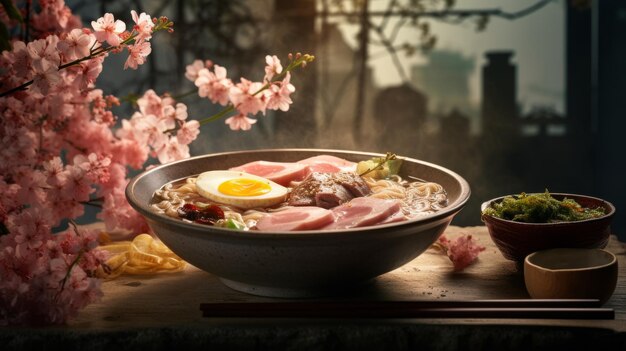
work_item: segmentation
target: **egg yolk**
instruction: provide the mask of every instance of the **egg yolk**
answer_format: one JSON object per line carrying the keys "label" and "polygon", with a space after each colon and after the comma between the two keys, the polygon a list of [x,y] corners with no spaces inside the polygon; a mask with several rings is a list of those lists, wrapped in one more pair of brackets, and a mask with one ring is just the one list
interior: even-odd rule
{"label": "egg yolk", "polygon": [[264,182],[257,180],[242,178],[238,178],[225,181],[218,186],[218,191],[223,194],[233,196],[258,196],[263,195],[269,193],[271,189],[270,185]]}

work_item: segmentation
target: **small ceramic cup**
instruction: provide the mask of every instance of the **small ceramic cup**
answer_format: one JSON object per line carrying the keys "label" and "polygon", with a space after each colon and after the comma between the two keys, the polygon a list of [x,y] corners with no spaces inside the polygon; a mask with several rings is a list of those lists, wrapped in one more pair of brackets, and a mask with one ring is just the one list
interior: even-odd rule
{"label": "small ceramic cup", "polygon": [[549,250],[539,251],[528,255],[524,262],[524,277],[527,290],[531,297],[537,299],[598,299],[602,305],[610,298],[616,287],[618,272],[618,263],[615,255],[605,250],[599,249],[558,248]]}

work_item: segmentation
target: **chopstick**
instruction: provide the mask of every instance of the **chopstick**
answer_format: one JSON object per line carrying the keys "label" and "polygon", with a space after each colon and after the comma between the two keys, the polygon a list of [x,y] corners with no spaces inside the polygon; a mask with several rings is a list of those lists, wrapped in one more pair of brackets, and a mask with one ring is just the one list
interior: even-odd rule
{"label": "chopstick", "polygon": [[200,305],[204,317],[235,318],[392,318],[495,318],[506,319],[510,318],[521,319],[614,319],[614,310],[609,308],[600,308],[599,300],[546,300],[517,299],[513,300],[494,300],[424,301],[318,301],[247,303],[204,303]]}

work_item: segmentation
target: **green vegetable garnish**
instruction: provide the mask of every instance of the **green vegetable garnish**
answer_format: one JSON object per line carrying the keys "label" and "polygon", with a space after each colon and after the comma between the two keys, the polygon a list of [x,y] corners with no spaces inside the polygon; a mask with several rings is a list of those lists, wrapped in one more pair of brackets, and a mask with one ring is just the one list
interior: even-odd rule
{"label": "green vegetable garnish", "polygon": [[226,227],[231,229],[244,230],[245,230],[246,226],[242,223],[234,220],[232,219],[227,219],[226,222]]}
{"label": "green vegetable garnish", "polygon": [[397,174],[402,164],[402,159],[397,158],[395,154],[388,152],[385,157],[376,157],[369,160],[359,162],[357,165],[357,173],[361,176],[366,176],[376,179],[384,179]]}
{"label": "green vegetable garnish", "polygon": [[565,198],[561,201],[554,199],[546,189],[546,193],[530,194],[522,193],[518,195],[504,197],[501,202],[493,203],[483,211],[483,215],[485,215],[513,221],[531,223],[550,223],[582,220],[600,217],[605,214],[605,209],[601,207],[593,208],[587,208],[583,207],[574,200]]}

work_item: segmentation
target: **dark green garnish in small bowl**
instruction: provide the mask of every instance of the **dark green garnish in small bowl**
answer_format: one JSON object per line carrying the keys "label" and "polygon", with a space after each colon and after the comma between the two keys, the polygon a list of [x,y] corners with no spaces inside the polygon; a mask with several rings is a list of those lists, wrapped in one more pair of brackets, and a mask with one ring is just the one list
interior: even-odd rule
{"label": "dark green garnish in small bowl", "polygon": [[528,223],[553,223],[577,221],[601,217],[606,214],[603,207],[588,208],[582,206],[573,199],[564,198],[563,200],[558,200],[552,197],[547,190],[545,193],[529,194],[523,193],[505,197],[500,202],[492,202],[491,205],[484,209],[483,214],[502,219]]}

